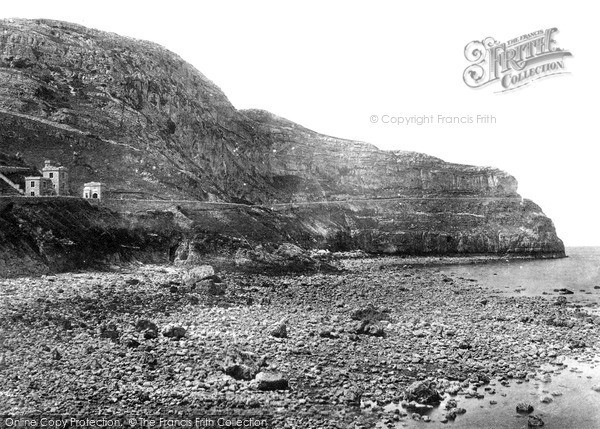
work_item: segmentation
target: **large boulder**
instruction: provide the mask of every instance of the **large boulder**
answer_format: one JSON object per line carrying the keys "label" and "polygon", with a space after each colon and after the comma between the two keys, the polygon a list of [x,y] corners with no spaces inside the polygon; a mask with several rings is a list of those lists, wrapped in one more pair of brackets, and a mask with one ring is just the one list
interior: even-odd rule
{"label": "large boulder", "polygon": [[421,404],[435,404],[440,402],[442,398],[438,391],[432,387],[432,384],[426,381],[417,381],[412,384],[405,390],[404,395],[406,401],[414,401]]}
{"label": "large boulder", "polygon": [[272,336],[276,338],[287,338],[288,336],[287,325],[287,319],[283,319],[271,327],[270,334]]}
{"label": "large boulder", "polygon": [[195,284],[196,291],[201,294],[213,296],[222,295],[226,294],[227,287],[225,283],[217,276],[211,276],[201,280]]}
{"label": "large boulder", "polygon": [[283,373],[276,371],[262,371],[256,375],[255,382],[257,389],[263,391],[286,390],[289,388],[289,384]]}
{"label": "large boulder", "polygon": [[350,314],[350,319],[358,321],[367,321],[371,323],[390,319],[390,310],[388,309],[375,307],[374,305],[370,304],[369,305],[362,307],[354,309]]}
{"label": "large boulder", "polygon": [[530,415],[529,417],[528,415],[528,427],[543,427],[544,425],[544,423],[542,419],[538,416],[534,415]]}
{"label": "large boulder", "polygon": [[162,332],[163,336],[169,338],[173,340],[179,340],[184,337],[185,337],[186,333],[187,333],[185,328],[176,325],[170,324],[165,327]]}
{"label": "large boulder", "polygon": [[384,329],[380,325],[375,323],[371,323],[367,321],[355,321],[350,329],[351,333],[359,335],[367,335],[377,337],[384,337],[385,333]]}
{"label": "large boulder", "polygon": [[516,411],[520,413],[530,413],[534,411],[534,407],[530,404],[525,402],[521,402],[516,405]]}
{"label": "large boulder", "polygon": [[144,319],[139,319],[136,324],[136,330],[143,332],[144,339],[156,339],[158,336],[158,331],[159,331],[158,327],[154,322]]}
{"label": "large boulder", "polygon": [[342,391],[341,396],[342,401],[348,405],[359,406],[361,402],[361,399],[363,394],[363,390],[357,386],[350,386]]}
{"label": "large boulder", "polygon": [[215,272],[213,267],[209,265],[201,265],[199,266],[195,266],[191,268],[184,274],[183,279],[186,285],[192,286],[201,281],[209,278],[215,275]]}
{"label": "large boulder", "polygon": [[298,272],[333,271],[338,270],[329,264],[312,257],[309,252],[295,245],[288,243],[284,243],[277,247],[266,245],[260,245],[252,249],[244,248],[238,249],[235,256],[235,263],[237,268],[249,272],[258,272],[262,273],[267,272],[275,273]]}
{"label": "large boulder", "polygon": [[231,346],[226,349],[221,365],[223,372],[235,379],[240,380],[252,380],[260,370],[261,367],[265,365],[265,360],[254,353],[241,350],[235,346]]}

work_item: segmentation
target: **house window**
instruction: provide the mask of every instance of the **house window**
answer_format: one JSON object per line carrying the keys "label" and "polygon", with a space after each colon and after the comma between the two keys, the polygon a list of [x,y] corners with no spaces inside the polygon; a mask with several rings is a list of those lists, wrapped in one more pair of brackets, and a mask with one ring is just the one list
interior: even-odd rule
{"label": "house window", "polygon": [[32,188],[35,187],[35,183],[33,180],[30,185],[31,185]]}
{"label": "house window", "polygon": [[35,196],[35,192],[32,191],[30,194],[31,196]]}
{"label": "house window", "polygon": [[92,196],[93,199],[97,199],[98,198],[98,194],[96,193],[95,192]]}
{"label": "house window", "polygon": [[53,172],[49,173],[49,178],[53,178],[53,173],[51,173]]}

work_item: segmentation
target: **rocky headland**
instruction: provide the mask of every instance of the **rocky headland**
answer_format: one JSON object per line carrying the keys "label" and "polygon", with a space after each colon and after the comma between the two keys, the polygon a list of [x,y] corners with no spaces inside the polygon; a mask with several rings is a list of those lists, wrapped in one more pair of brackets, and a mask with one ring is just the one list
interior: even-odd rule
{"label": "rocky headland", "polygon": [[[38,165],[50,158],[69,168],[72,194],[78,196],[86,181],[101,181],[107,185],[106,207],[122,214],[146,217],[148,210],[170,212],[177,221],[169,230],[184,228],[178,236],[183,249],[201,242],[199,252],[220,242],[276,247],[285,241],[302,247],[335,250],[363,250],[371,253],[429,255],[515,254],[536,257],[564,257],[564,247],[552,223],[535,203],[518,196],[516,178],[495,168],[451,164],[429,155],[402,151],[383,151],[370,144],[323,135],[262,110],[237,110],[217,86],[175,54],[157,45],[56,20],[0,20],[0,152],[19,155],[29,165]],[[194,201],[231,204],[207,206],[188,204]],[[170,242],[163,250],[166,255],[177,251]],[[125,240],[119,245],[145,249]],[[49,231],[61,240],[61,231]]]}

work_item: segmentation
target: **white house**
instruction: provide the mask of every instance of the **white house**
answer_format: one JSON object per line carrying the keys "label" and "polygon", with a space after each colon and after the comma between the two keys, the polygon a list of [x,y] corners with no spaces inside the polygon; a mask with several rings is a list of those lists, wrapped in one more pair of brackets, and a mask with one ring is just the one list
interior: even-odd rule
{"label": "white house", "polygon": [[95,199],[102,200],[102,195],[104,184],[97,182],[89,182],[84,184],[83,194],[83,198],[88,199]]}

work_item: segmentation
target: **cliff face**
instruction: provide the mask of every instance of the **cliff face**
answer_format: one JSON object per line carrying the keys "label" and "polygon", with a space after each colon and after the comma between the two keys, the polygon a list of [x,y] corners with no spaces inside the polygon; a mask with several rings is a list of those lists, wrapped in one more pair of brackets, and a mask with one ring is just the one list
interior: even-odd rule
{"label": "cliff face", "polygon": [[[79,195],[84,181],[101,181],[107,183],[110,197],[219,200],[274,205],[268,222],[295,225],[289,240],[318,247],[339,245],[391,253],[517,253],[561,255],[565,252],[551,222],[535,204],[520,199],[515,178],[497,169],[451,164],[427,155],[404,151],[384,152],[369,144],[325,136],[264,111],[237,111],[218,87],[176,55],[157,45],[57,21],[0,20],[0,152],[21,154],[29,164],[39,164],[48,157],[70,168],[73,194]],[[244,224],[228,226],[228,235],[243,235]]]}
{"label": "cliff face", "polygon": [[182,229],[175,220],[172,212],[148,213],[136,216],[124,215],[93,207],[81,199],[57,197],[40,198],[6,197],[0,199],[0,275],[6,277],[62,271],[92,266],[104,266],[109,263],[135,259],[148,262],[168,262],[171,255],[171,249],[177,246],[182,236]]}
{"label": "cliff face", "polygon": [[380,198],[405,196],[462,195],[517,197],[517,182],[513,177],[497,169],[451,164],[434,157],[419,153],[402,151],[383,151],[370,144],[331,137],[316,133],[292,122],[263,111],[247,110],[243,113],[251,120],[272,149],[267,153],[269,169],[274,185],[292,201],[341,200],[358,197],[367,198]]}

